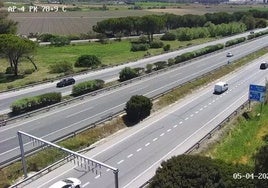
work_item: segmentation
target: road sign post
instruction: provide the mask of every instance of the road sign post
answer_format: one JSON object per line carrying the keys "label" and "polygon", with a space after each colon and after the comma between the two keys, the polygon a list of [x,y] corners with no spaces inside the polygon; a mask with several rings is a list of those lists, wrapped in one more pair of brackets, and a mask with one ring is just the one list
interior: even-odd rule
{"label": "road sign post", "polygon": [[266,88],[265,86],[250,84],[249,89],[249,109],[250,107],[250,101],[256,101],[261,102],[261,106],[260,113],[262,113],[262,106],[266,98]]}

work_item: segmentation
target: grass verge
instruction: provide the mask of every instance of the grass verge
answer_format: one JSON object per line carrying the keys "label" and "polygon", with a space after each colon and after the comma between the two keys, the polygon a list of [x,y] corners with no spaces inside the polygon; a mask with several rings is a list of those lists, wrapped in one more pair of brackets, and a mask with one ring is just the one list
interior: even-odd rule
{"label": "grass verge", "polygon": [[[153,110],[154,111],[158,110],[178,100],[187,94],[188,94],[194,89],[221,77],[242,66],[256,58],[268,53],[268,48],[264,48],[237,61],[216,71],[214,71],[210,74],[190,83],[186,84],[182,87],[175,89],[169,93],[164,96],[160,97],[154,105]],[[114,133],[123,128],[127,126],[124,121],[120,116],[111,121],[95,128],[88,130],[83,133],[79,134],[72,138],[66,140],[60,143],[60,145],[73,150],[78,150],[82,148],[87,147],[105,137]],[[45,151],[43,153],[38,153],[32,156],[27,159],[28,167],[28,171],[39,170],[56,161],[64,155],[60,154],[53,150]],[[22,175],[22,167],[20,161],[0,170],[0,174],[3,174],[0,178],[0,187],[5,187],[2,185],[9,185],[13,183],[16,179]],[[53,157],[48,157],[47,153]]]}
{"label": "grass verge", "polygon": [[267,136],[268,138],[268,108],[267,104],[263,106],[263,110],[261,115],[259,117],[260,108],[260,104],[253,106],[250,112],[244,112],[251,118],[247,119],[243,116],[239,116],[226,126],[219,138],[208,144],[207,148],[200,152],[201,155],[209,156],[212,158],[216,158],[224,161],[228,163],[239,164],[245,164],[254,167],[254,156],[258,149],[262,146],[268,143]]}

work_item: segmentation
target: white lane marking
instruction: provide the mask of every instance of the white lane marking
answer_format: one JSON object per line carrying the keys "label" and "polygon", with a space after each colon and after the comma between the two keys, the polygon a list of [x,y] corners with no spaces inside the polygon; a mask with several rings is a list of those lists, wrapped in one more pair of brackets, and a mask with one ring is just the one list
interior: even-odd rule
{"label": "white lane marking", "polygon": [[207,105],[205,105],[204,108],[207,108]]}
{"label": "white lane marking", "polygon": [[201,107],[200,110],[201,111],[204,109]]}
{"label": "white lane marking", "polygon": [[226,113],[227,109],[228,111],[230,107],[238,101],[245,97],[247,95],[244,95],[238,99],[230,105],[224,110],[209,121],[206,123],[201,127],[189,136],[182,142],[170,151],[160,159],[154,163],[148,168],[145,170],[140,174],[130,181],[130,182],[123,186],[123,188],[125,188],[129,187],[131,183],[132,183],[142,176],[143,175],[154,166],[165,159],[168,156],[186,142],[192,137],[195,135],[201,130],[208,125],[217,118],[223,114]]}
{"label": "white lane marking", "polygon": [[160,136],[164,136],[165,133],[161,133],[163,134],[160,134]]}
{"label": "white lane marking", "polygon": [[146,147],[150,145],[149,141],[148,143],[145,144]]}
{"label": "white lane marking", "polygon": [[175,128],[178,126],[178,125],[177,124],[172,127]]}
{"label": "white lane marking", "polygon": [[90,182],[88,182],[83,185],[82,186],[82,187],[86,187]]}
{"label": "white lane marking", "polygon": [[96,178],[94,179],[98,179],[100,176],[100,175],[98,175],[94,177]]}
{"label": "white lane marking", "polygon": [[133,156],[133,154],[131,154],[126,157],[129,158]]}
{"label": "white lane marking", "polygon": [[211,103],[207,104],[210,105],[211,105]]}
{"label": "white lane marking", "polygon": [[187,116],[185,119],[185,121],[189,119]]}
{"label": "white lane marking", "polygon": [[90,107],[88,108],[87,108],[83,110],[77,112],[67,116],[65,117],[68,118],[74,116],[80,113],[84,112],[93,108],[95,107]]}
{"label": "white lane marking", "polygon": [[171,130],[172,129],[168,129],[167,132],[170,132]]}
{"label": "white lane marking", "polygon": [[179,124],[182,124],[184,122],[180,121]]}
{"label": "white lane marking", "polygon": [[211,102],[214,103],[216,101],[214,100]]}
{"label": "white lane marking", "polygon": [[159,138],[154,138],[153,141],[155,141]]}
{"label": "white lane marking", "polygon": [[196,114],[200,112],[198,111],[195,112]]}
{"label": "white lane marking", "polygon": [[4,142],[11,139],[16,138],[16,136],[12,137],[10,137],[6,139],[0,141],[0,143]]}
{"label": "white lane marking", "polygon": [[109,169],[105,170],[108,172],[111,170]]}
{"label": "white lane marking", "polygon": [[136,150],[138,152],[142,150],[142,148],[140,148]]}
{"label": "white lane marking", "polygon": [[120,164],[124,162],[124,160],[120,160],[120,161],[116,163],[119,164]]}
{"label": "white lane marking", "polygon": [[191,114],[190,117],[193,117],[195,115]]}

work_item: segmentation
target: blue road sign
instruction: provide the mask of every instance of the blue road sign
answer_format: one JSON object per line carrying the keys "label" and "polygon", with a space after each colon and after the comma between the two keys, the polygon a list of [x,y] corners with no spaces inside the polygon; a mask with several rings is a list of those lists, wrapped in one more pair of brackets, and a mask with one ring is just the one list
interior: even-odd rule
{"label": "blue road sign", "polygon": [[264,102],[265,98],[266,91],[266,87],[264,86],[250,84],[249,91],[249,100],[259,101],[260,102]]}

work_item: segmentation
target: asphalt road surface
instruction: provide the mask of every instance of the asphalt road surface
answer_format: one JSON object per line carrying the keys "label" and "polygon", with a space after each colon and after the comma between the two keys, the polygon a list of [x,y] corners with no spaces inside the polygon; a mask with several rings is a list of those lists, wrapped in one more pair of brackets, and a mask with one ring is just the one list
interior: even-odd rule
{"label": "asphalt road surface", "polygon": [[[259,41],[253,41],[233,48],[231,52],[235,55],[231,58],[227,58],[226,55],[227,51],[223,51],[195,61],[184,66],[176,68],[160,74],[145,78],[141,80],[114,90],[112,90],[67,106],[58,108],[58,109],[32,117],[4,127],[0,127],[0,163],[19,154],[18,141],[16,134],[18,130],[26,132],[50,141],[72,132],[78,129],[95,122],[112,113],[114,113],[124,109],[126,102],[134,95],[143,95],[150,97],[154,96],[203,74],[209,72],[217,67],[226,64],[228,59],[236,58],[240,58],[257,49],[267,46],[268,36]],[[33,146],[27,141],[25,141],[27,150]]]}
{"label": "asphalt road surface", "polygon": [[[102,70],[90,72],[86,74],[75,76],[74,77],[77,83],[89,80],[96,79],[101,79],[107,82],[119,79],[119,73],[123,68],[127,66],[134,67],[146,67],[146,64],[150,63],[154,63],[158,61],[167,60],[170,58],[173,58],[183,53],[196,50],[202,48],[206,46],[220,43],[224,43],[229,40],[240,37],[245,37],[249,35],[249,31],[245,33],[225,38],[216,41],[210,42],[180,50],[152,57],[139,60],[135,62],[131,62],[126,64]],[[39,95],[44,93],[51,92],[60,92],[64,95],[71,94],[72,86],[61,88],[56,88],[56,83],[60,80],[50,83],[43,84],[28,88],[22,89],[18,91],[13,91],[4,93],[0,93],[0,114],[2,114],[10,112],[10,106],[15,100],[26,97]],[[265,29],[257,29],[256,31],[267,30]],[[235,60],[238,56],[233,57]],[[258,39],[259,42],[263,39]]]}
{"label": "asphalt road surface", "polygon": [[[245,67],[216,81],[226,81],[229,85],[229,89],[225,93],[218,95],[213,94],[214,82],[194,92],[178,102],[153,115],[134,127],[128,128],[114,136],[108,138],[101,144],[94,149],[87,153],[85,155],[119,169],[119,187],[127,188],[138,187],[152,176],[162,161],[174,155],[182,154],[210,131],[248,99],[249,84],[265,85],[265,79],[268,75],[268,70],[259,70],[259,63],[263,59],[259,59]],[[26,186],[27,187],[45,188],[57,181],[67,177],[74,177],[79,178],[82,182],[82,187],[92,187],[109,188],[114,187],[114,177],[112,172],[104,168],[95,168],[97,171],[86,170],[78,165],[71,163],[67,164],[49,173]],[[267,54],[264,59],[268,58]]]}

